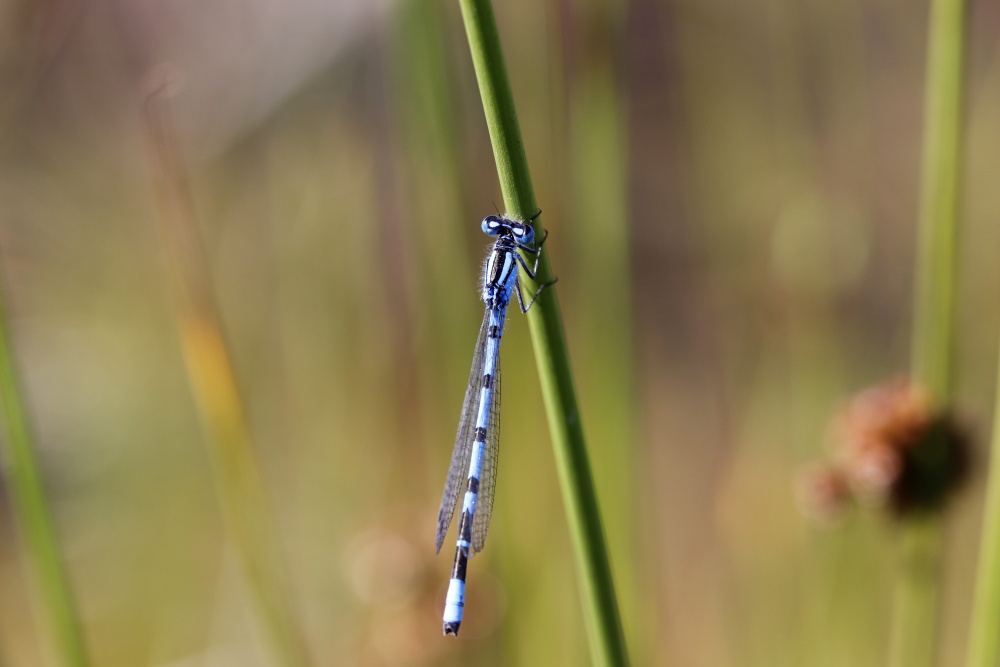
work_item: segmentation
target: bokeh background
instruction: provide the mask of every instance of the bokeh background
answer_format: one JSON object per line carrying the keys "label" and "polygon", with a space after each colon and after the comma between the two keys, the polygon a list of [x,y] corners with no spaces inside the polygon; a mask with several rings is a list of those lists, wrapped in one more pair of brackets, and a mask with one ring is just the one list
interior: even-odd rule
{"label": "bokeh background", "polygon": [[[243,394],[298,621],[317,665],[577,665],[589,660],[572,559],[526,326],[515,314],[505,337],[502,459],[490,543],[471,565],[468,617],[458,641],[439,636],[451,553],[434,557],[434,522],[481,312],[476,283],[487,244],[477,221],[503,206],[457,3],[444,0],[313,0],[218,2],[139,0],[0,1],[0,251],[15,344],[59,535],[95,665],[269,665],[216,497],[210,459],[178,343],[177,310],[168,286],[141,110],[152,79],[168,67],[175,85],[170,99],[216,298]],[[804,465],[827,455],[830,415],[852,392],[906,370],[921,142],[927,3],[871,0],[508,1],[496,9],[564,318],[631,651],[635,664],[699,666],[880,665],[886,653],[895,555],[893,523],[877,513],[853,510],[832,526],[812,523],[795,506],[794,481]],[[980,515],[984,444],[990,429],[998,331],[1000,168],[1000,5],[972,1],[959,328],[958,411],[977,441],[977,473],[950,510],[943,590],[943,664],[957,664],[963,654]],[[0,665],[41,666],[47,653],[5,488],[0,488]]]}

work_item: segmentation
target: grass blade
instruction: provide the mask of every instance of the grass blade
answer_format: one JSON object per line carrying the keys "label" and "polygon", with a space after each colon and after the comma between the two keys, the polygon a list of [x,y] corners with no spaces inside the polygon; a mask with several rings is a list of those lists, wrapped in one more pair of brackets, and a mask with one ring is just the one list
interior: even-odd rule
{"label": "grass blade", "polygon": [[[568,354],[555,289],[547,289],[539,298],[528,318],[568,521],[581,582],[593,664],[619,667],[628,663],[607,549],[568,359]],[[507,214],[523,220],[531,217],[537,208],[491,3],[487,0],[459,0],[482,99]],[[538,275],[539,283],[552,280],[547,253],[543,253]]]}
{"label": "grass blade", "polygon": [[207,436],[206,442],[214,464],[218,496],[253,602],[276,664],[288,667],[309,665],[305,646],[294,619],[277,547],[280,543],[270,516],[258,462],[244,414],[243,403],[213,297],[209,275],[195,222],[193,209],[164,90],[153,92],[146,102],[145,127],[160,215],[160,237],[177,303],[181,341],[190,382]]}
{"label": "grass blade", "polygon": [[1000,369],[998,369],[997,391],[990,462],[978,570],[975,588],[966,667],[995,667],[1000,661],[1000,576]]}
{"label": "grass blade", "polygon": [[[911,366],[914,377],[930,390],[937,404],[947,409],[951,401],[955,328],[954,306],[961,170],[961,135],[963,110],[965,14],[965,0],[933,0],[931,7],[926,85],[923,169],[921,191],[920,226],[914,312],[914,333],[911,354]],[[939,561],[942,542],[941,517],[916,516],[905,520],[901,527],[901,566],[898,574],[890,664],[902,667],[920,667],[934,664],[936,650]]]}
{"label": "grass blade", "polygon": [[62,562],[37,459],[11,348],[5,305],[0,294],[0,401],[3,405],[5,430],[3,440],[8,449],[9,481],[13,508],[29,565],[36,579],[41,610],[50,632],[60,664],[69,667],[84,667],[90,663],[66,572]]}

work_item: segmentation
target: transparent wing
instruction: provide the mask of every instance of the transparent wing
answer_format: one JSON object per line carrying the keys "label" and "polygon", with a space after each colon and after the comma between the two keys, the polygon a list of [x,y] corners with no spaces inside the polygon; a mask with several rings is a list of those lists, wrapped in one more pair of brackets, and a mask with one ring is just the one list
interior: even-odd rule
{"label": "transparent wing", "polygon": [[492,396],[492,401],[488,423],[482,470],[475,514],[473,518],[472,535],[472,545],[474,552],[480,552],[484,547],[493,508],[498,456],[499,434],[499,421],[501,397],[501,378],[499,357],[495,369]]}
{"label": "transparent wing", "polygon": [[469,381],[463,402],[456,439],[438,517],[436,540],[436,548],[439,553],[453,518],[457,504],[466,486],[473,442],[481,386],[489,320],[489,310],[486,311],[476,343]]}

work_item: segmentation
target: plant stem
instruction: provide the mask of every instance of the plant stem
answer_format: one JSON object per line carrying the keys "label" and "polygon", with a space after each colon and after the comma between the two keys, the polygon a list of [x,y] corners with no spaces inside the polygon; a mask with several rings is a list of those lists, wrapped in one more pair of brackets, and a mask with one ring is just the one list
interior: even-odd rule
{"label": "plant stem", "polygon": [[972,614],[966,667],[995,667],[1000,661],[1000,576],[1000,368],[998,368],[997,390],[990,463],[977,578],[974,590],[974,604]]}
{"label": "plant stem", "polygon": [[241,565],[245,582],[275,663],[284,667],[302,667],[310,662],[295,620],[281,565],[278,537],[269,512],[261,472],[245,417],[243,403],[212,292],[210,276],[197,229],[193,204],[180,157],[165,92],[161,88],[146,99],[145,129],[159,212],[159,234],[169,272],[170,285],[177,303],[181,343],[193,393],[206,433],[206,443],[213,462],[219,501]]}
{"label": "plant stem", "polygon": [[[916,280],[911,368],[914,378],[928,388],[938,405],[947,409],[952,397],[955,327],[956,253],[959,223],[964,70],[965,0],[932,0],[930,19],[925,102],[924,152],[921,190],[920,227]],[[936,650],[938,565],[942,539],[941,517],[916,516],[906,519],[902,526],[901,554],[902,560],[898,575],[891,664],[900,667],[917,667],[934,664]]]}
{"label": "plant stem", "polygon": [[[568,353],[555,291],[549,287],[539,297],[528,318],[569,527],[583,591],[584,606],[593,664],[610,667],[627,665],[627,657],[607,550],[568,358]],[[459,0],[480,90],[507,214],[522,220],[530,218],[537,209],[492,7],[489,0]],[[538,284],[550,281],[552,275],[546,253],[543,253],[537,276]],[[540,230],[540,223],[536,220],[536,237]]]}
{"label": "plant stem", "polygon": [[41,609],[55,645],[60,664],[70,667],[83,667],[89,664],[85,644],[66,572],[60,557],[56,536],[37,460],[12,353],[7,324],[6,309],[0,294],[0,400],[3,404],[5,433],[9,454],[9,481],[14,512],[23,539],[26,556],[37,582]]}
{"label": "plant stem", "polygon": [[894,667],[921,667],[933,665],[935,661],[937,621],[937,585],[941,545],[941,516],[927,513],[907,518],[901,527],[899,548],[901,564],[896,577],[894,603],[894,625],[892,629],[889,664]]}
{"label": "plant stem", "polygon": [[914,313],[914,332],[911,356],[913,375],[929,389],[940,404],[946,404],[951,394],[954,341],[955,262],[959,222],[959,199],[961,180],[961,134],[963,110],[965,0],[933,0],[931,10],[925,106],[924,148],[920,216],[920,229]]}

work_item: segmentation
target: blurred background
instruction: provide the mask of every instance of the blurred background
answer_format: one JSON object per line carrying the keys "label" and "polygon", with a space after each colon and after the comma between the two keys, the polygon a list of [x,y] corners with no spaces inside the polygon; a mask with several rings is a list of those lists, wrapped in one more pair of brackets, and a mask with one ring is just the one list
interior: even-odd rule
{"label": "blurred background", "polygon": [[[478,220],[503,205],[457,3],[444,0],[45,1],[3,0],[0,4],[0,249],[14,341],[62,547],[95,665],[265,665],[269,662],[216,497],[212,467],[184,364],[160,239],[149,146],[143,141],[142,106],[152,78],[169,63],[174,119],[212,282],[260,463],[297,621],[317,665],[572,665],[589,663],[577,583],[526,324],[514,313],[505,337],[502,457],[489,544],[470,566],[467,618],[458,641],[440,637],[440,617],[452,553],[434,557],[434,525],[482,307],[476,292],[487,244]],[[906,370],[920,161],[927,3],[850,0],[508,1],[495,8],[561,302],[630,648],[635,664],[699,666],[880,665],[887,649],[895,530],[887,518],[854,510],[832,525],[817,525],[797,510],[794,488],[802,467],[827,455],[830,416],[852,392]],[[990,432],[998,331],[1000,95],[999,4],[974,0],[971,15],[964,235],[961,249],[958,414],[976,438],[976,473],[950,509],[943,590],[943,664],[956,664],[963,654],[978,537],[985,440]],[[20,554],[8,490],[0,487],[0,665],[45,665],[45,635],[33,611],[34,583]]]}

